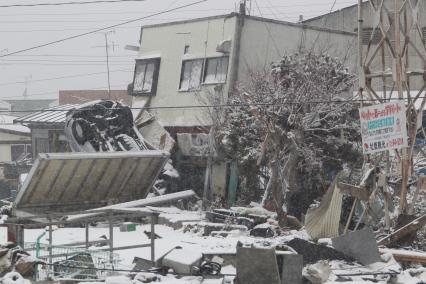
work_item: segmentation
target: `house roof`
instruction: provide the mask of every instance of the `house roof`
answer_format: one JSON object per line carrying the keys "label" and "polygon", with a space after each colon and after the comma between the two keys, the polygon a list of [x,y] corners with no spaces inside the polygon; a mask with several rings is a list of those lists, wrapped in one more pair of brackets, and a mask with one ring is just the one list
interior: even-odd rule
{"label": "house roof", "polygon": [[44,110],[29,114],[18,118],[14,120],[14,123],[29,124],[61,124],[65,123],[66,113],[71,109],[75,108],[79,104],[65,104],[67,105],[62,105],[44,109]]}
{"label": "house roof", "polygon": [[55,99],[38,99],[40,100],[29,99],[13,100],[5,99],[4,101],[10,104],[11,106],[11,113],[20,113],[20,115],[27,113],[30,113],[35,110],[43,109],[49,107],[54,101],[55,103]]}
{"label": "house roof", "polygon": [[[89,101],[104,99],[109,99],[108,90],[59,90],[59,105],[74,104],[78,104],[85,103]],[[127,90],[111,90],[111,100],[121,101],[125,104],[131,106],[132,98],[127,94]]]}
{"label": "house roof", "polygon": [[0,132],[14,134],[20,135],[24,135],[25,136],[30,134],[30,130],[28,127],[21,125],[17,124],[13,124],[14,119],[18,118],[14,116],[0,114]]}
{"label": "house roof", "polygon": [[[272,19],[268,18],[246,15],[245,18],[254,20],[258,21],[267,22],[284,25],[289,26],[304,28],[315,30],[341,34],[352,35],[352,36],[356,35],[355,33],[344,31],[327,28],[314,26],[310,26],[304,23],[296,23],[285,21]],[[235,17],[239,15],[238,13],[231,13],[229,14],[225,14],[213,16],[184,20],[161,23],[142,26],[141,29],[152,28],[174,25],[189,23],[204,21],[212,20],[213,19],[228,18]]]}

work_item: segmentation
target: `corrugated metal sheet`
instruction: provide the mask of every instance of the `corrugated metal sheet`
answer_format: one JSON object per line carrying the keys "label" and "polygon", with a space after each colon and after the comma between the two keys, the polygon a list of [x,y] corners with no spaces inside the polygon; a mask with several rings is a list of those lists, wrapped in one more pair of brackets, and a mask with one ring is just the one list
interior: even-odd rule
{"label": "corrugated metal sheet", "polygon": [[337,237],[339,234],[339,228],[342,205],[343,196],[340,191],[337,185],[337,181],[339,177],[339,175],[336,176],[332,184],[324,196],[318,208],[312,209],[308,209],[307,213],[305,217],[305,226],[306,230],[311,237],[315,240],[322,238],[328,238]]}
{"label": "corrugated metal sheet", "polygon": [[168,159],[169,153],[162,151],[144,151],[138,152],[90,153],[62,153],[40,154],[35,162],[16,199],[14,206],[14,211],[24,211],[28,213],[70,212],[95,208],[145,198]]}
{"label": "corrugated metal sheet", "polygon": [[40,123],[65,123],[66,114],[69,110],[74,108],[78,106],[78,104],[66,104],[45,109],[41,111],[37,112],[18,118],[13,121],[16,123],[29,123],[33,124]]}

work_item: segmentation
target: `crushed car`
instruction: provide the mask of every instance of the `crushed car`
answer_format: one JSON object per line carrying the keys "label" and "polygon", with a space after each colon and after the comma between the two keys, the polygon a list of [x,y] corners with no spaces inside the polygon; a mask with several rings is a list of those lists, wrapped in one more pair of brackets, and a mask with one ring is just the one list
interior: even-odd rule
{"label": "crushed car", "polygon": [[133,123],[133,116],[130,108],[118,102],[109,100],[98,100],[83,104],[80,106],[67,112],[65,124],[65,134],[73,152],[105,152],[128,151],[140,151],[153,149],[140,133]]}

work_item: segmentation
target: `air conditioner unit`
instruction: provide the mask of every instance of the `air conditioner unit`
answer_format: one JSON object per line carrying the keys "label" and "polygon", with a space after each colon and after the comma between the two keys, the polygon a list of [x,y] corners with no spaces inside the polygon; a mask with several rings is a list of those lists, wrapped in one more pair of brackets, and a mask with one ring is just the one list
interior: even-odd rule
{"label": "air conditioner unit", "polygon": [[231,49],[231,42],[232,42],[229,38],[228,40],[224,40],[219,43],[216,48],[217,53],[218,52],[225,53],[230,53]]}

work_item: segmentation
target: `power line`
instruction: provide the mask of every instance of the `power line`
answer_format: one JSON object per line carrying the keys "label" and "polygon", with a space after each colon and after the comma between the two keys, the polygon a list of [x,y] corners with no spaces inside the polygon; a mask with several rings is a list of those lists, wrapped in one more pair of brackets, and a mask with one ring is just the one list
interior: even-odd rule
{"label": "power line", "polygon": [[[4,62],[50,62],[69,63],[78,62],[97,63],[101,63],[105,61],[99,60],[67,60],[47,59],[2,59],[0,62],[0,64]],[[129,58],[128,60],[114,60],[110,62],[125,63],[134,62],[134,59]]]}
{"label": "power line", "polygon": [[[29,96],[26,97],[36,97],[49,95],[54,94],[58,94],[58,90],[54,91],[53,91],[38,93],[32,94]],[[82,90],[88,91],[95,90],[100,90],[108,88],[106,87],[108,86],[104,86],[100,87],[96,87],[85,89]],[[25,96],[7,96],[5,97],[0,97],[0,100],[8,99],[12,99],[21,98]],[[119,84],[121,85],[113,85],[110,87],[115,88],[123,88],[123,87],[127,88],[127,85]],[[52,99],[56,99],[58,98],[54,98]],[[15,112],[17,111],[12,111]],[[1,110],[0,112],[1,114]],[[29,112],[31,112],[30,110]]]}
{"label": "power line", "polygon": [[146,0],[95,0],[97,1],[92,1],[86,2],[82,1],[70,2],[47,3],[43,3],[25,4],[18,4],[0,5],[0,8],[23,7],[28,7],[47,6],[51,6],[72,5],[78,5],[91,4],[106,3],[127,2],[141,2]]}
{"label": "power line", "polygon": [[42,44],[31,47],[0,55],[0,58],[28,51],[44,47],[62,42],[73,39],[85,36],[91,34],[110,29],[130,23],[139,21],[148,18],[167,13],[188,7],[208,1],[209,0],[202,0],[194,2],[184,5],[174,8],[166,10],[146,16],[134,19],[117,24],[101,28],[88,32],[68,37]]}
{"label": "power line", "polygon": [[[281,52],[276,42],[274,37],[273,37],[270,29],[268,25],[264,22],[263,23],[264,25],[267,30],[269,37],[271,40],[276,50],[277,53],[281,58],[282,56]],[[261,17],[263,17],[262,13],[259,7],[257,0],[254,0],[256,6],[258,10]]]}
{"label": "power line", "polygon": [[[34,80],[26,81],[20,81],[12,82],[0,83],[0,86],[13,85],[17,84],[21,84],[37,82],[51,81],[56,80],[81,77],[86,77],[90,76],[97,75],[105,74],[107,72],[95,72],[93,73],[87,73],[71,75],[58,77],[47,78]],[[112,70],[109,72],[132,72],[135,70],[131,70],[124,69],[120,70]]]}
{"label": "power line", "polygon": [[[71,13],[16,13],[0,14],[1,17],[25,16],[52,16],[50,15],[62,16],[73,15],[71,16],[86,15],[99,15],[132,14],[144,14],[158,12],[158,11],[139,12],[131,11],[123,11],[119,12],[93,12]],[[315,6],[324,7],[328,7],[333,3],[331,2],[329,3],[322,3],[302,4],[280,5],[270,5],[274,8],[283,8],[304,7],[311,7]],[[210,9],[188,9],[181,12],[193,12],[214,11],[228,11],[231,9],[223,8],[214,8]],[[340,2],[340,4],[354,4],[353,1],[344,2]],[[263,9],[266,8],[270,8],[270,6],[259,6]]]}
{"label": "power line", "polygon": [[[168,106],[146,107],[130,107],[130,109],[137,110],[146,109],[150,110],[161,109],[194,109],[217,108],[238,108],[243,107],[264,106],[266,107],[271,106],[298,105],[321,104],[325,103],[330,104],[334,103],[337,104],[353,103],[368,102],[377,102],[377,100],[371,99],[351,99],[347,100],[314,100],[301,102],[299,101],[291,101],[280,103],[258,103],[236,104],[230,104],[208,105],[197,105],[175,106]],[[26,110],[14,111],[17,112],[50,112],[63,111],[67,111],[70,109],[64,109],[57,108],[53,109],[42,109]],[[387,98],[386,101],[408,101],[408,98]],[[4,110],[0,110],[0,112],[11,112]],[[426,98],[426,96],[421,96],[418,98]],[[87,108],[87,110],[92,110],[91,108]]]}

